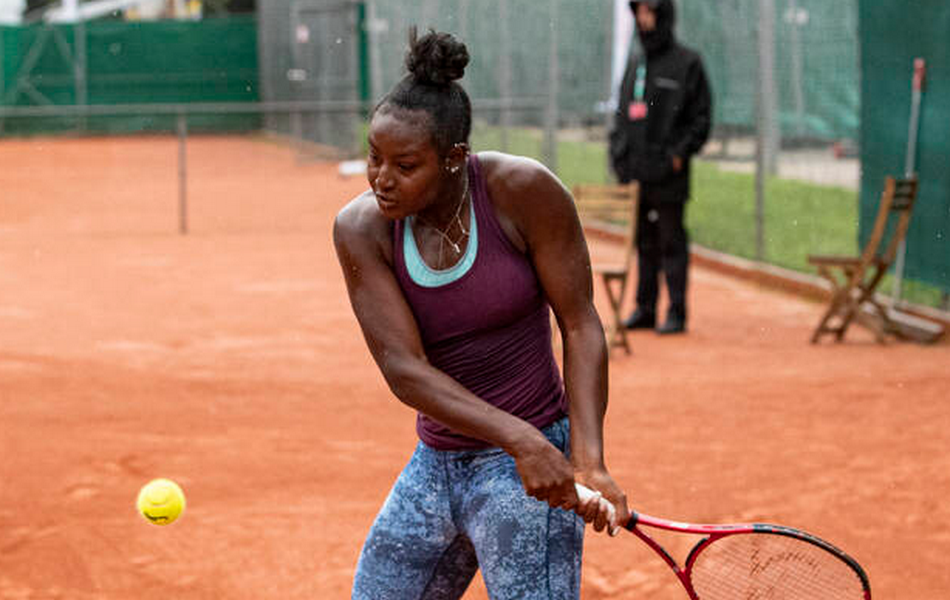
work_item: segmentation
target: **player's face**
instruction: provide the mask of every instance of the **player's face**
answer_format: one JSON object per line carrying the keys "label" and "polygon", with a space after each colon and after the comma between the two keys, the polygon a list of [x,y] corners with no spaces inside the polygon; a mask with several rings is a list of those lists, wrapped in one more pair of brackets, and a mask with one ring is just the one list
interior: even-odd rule
{"label": "player's face", "polygon": [[377,111],[371,122],[368,136],[369,150],[367,165],[367,178],[374,192],[381,212],[388,218],[399,219],[417,213],[434,202],[440,195],[442,171],[439,155],[431,140],[428,115],[421,111],[410,111],[395,109]]}
{"label": "player's face", "polygon": [[636,11],[635,16],[638,27],[641,31],[649,32],[655,30],[656,26],[656,14],[654,10],[643,2],[636,5]]}

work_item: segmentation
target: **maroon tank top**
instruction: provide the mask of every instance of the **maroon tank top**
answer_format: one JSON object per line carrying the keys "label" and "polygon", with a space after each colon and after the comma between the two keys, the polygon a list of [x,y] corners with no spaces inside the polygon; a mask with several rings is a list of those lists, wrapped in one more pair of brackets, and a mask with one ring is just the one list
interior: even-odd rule
{"label": "maroon tank top", "polygon": [[[467,270],[443,283],[417,283],[407,267],[407,253],[411,260],[420,260],[416,248],[405,248],[415,242],[404,220],[396,221],[394,229],[395,274],[416,319],[428,361],[486,402],[525,420],[539,428],[545,427],[566,414],[564,385],[552,350],[549,307],[531,262],[512,244],[497,221],[477,157],[472,154],[467,164],[475,222],[466,252],[475,252],[474,261],[463,256],[458,265],[469,262]],[[421,440],[431,447],[442,450],[474,449],[489,446],[485,441],[462,435],[420,412],[417,418],[417,432]]]}

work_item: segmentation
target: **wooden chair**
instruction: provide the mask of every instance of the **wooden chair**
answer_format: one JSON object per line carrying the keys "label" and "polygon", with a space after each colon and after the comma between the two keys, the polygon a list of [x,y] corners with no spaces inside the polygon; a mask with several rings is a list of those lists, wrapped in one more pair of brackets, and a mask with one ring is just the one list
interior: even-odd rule
{"label": "wooden chair", "polygon": [[632,352],[621,316],[623,298],[624,299],[635,254],[638,194],[639,188],[637,182],[627,184],[615,185],[583,184],[575,186],[572,191],[581,220],[587,222],[594,222],[616,228],[621,235],[623,246],[623,256],[620,262],[615,264],[593,264],[594,275],[599,276],[605,288],[611,311],[610,320],[607,324],[608,348],[622,347],[628,355]]}
{"label": "wooden chair", "polygon": [[885,183],[876,218],[870,237],[859,257],[824,256],[813,255],[808,257],[808,263],[816,266],[820,275],[831,283],[832,293],[830,303],[813,334],[810,342],[818,343],[823,335],[833,334],[837,342],[841,341],[849,325],[856,320],[874,333],[878,342],[883,343],[887,334],[903,337],[901,328],[893,319],[887,308],[875,297],[875,291],[895,257],[899,246],[905,238],[917,194],[918,184],[916,177],[896,179],[890,176],[885,178]]}

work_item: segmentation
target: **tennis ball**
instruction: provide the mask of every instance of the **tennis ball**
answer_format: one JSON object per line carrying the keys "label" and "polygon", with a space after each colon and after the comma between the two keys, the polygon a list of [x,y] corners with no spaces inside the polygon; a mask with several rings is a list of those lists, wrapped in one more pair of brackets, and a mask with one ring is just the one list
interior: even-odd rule
{"label": "tennis ball", "polygon": [[179,517],[185,508],[185,499],[183,491],[175,482],[168,479],[155,479],[143,486],[138,494],[137,503],[138,512],[149,522],[158,525],[166,525],[171,523]]}

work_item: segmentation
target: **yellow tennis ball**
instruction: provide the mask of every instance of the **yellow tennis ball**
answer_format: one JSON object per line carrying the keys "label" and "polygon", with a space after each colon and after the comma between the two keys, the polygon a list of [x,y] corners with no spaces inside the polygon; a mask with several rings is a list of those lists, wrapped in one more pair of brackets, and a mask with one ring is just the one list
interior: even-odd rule
{"label": "yellow tennis ball", "polygon": [[185,509],[185,499],[183,491],[175,482],[168,479],[154,479],[141,488],[137,500],[137,507],[140,514],[150,523],[158,525],[167,525],[176,520]]}

